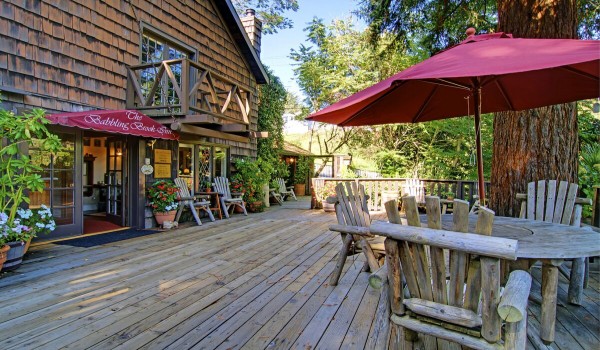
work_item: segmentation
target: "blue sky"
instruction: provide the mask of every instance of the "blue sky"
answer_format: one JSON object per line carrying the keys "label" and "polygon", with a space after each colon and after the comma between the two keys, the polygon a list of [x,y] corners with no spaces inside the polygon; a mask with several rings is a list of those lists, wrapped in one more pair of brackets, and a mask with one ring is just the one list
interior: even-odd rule
{"label": "blue sky", "polygon": [[[286,13],[286,16],[292,20],[294,24],[294,28],[281,30],[277,34],[263,35],[261,46],[261,59],[262,63],[272,69],[276,76],[280,78],[287,90],[295,93],[300,96],[299,88],[294,80],[293,67],[293,61],[288,57],[291,49],[298,49],[303,42],[305,44],[306,34],[303,30],[314,16],[324,19],[324,23],[329,24],[334,19],[343,19],[349,17],[352,11],[358,6],[356,0],[299,0],[299,8],[297,12],[292,12]],[[356,16],[352,17],[356,20]]]}

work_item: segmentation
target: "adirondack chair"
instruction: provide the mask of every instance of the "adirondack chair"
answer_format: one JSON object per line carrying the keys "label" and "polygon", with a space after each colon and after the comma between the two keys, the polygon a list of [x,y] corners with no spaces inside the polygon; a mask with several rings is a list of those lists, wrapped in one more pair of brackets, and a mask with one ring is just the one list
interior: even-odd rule
{"label": "adirondack chair", "polygon": [[335,203],[335,209],[338,225],[330,225],[330,230],[340,232],[343,243],[338,258],[335,270],[330,279],[330,285],[337,285],[339,279],[345,262],[348,256],[363,252],[367,260],[368,268],[372,271],[378,270],[383,263],[384,252],[383,237],[376,237],[368,233],[368,227],[371,223],[364,186],[358,185],[354,182],[345,182],[336,184],[336,198],[329,197],[327,200]]}
{"label": "adirondack chair", "polygon": [[403,188],[403,196],[414,196],[420,206],[425,204],[425,187],[424,182],[418,179],[406,179]]}
{"label": "adirondack chair", "polygon": [[[387,283],[379,286],[387,286],[390,301],[392,329],[394,333],[404,330],[404,341],[408,343],[422,343],[421,349],[462,349],[458,344],[475,349],[526,349],[527,303],[531,285],[531,276],[525,271],[516,271],[511,274],[503,292],[500,297],[500,259],[516,260],[517,240],[491,237],[494,212],[484,207],[479,210],[476,234],[468,233],[469,205],[466,201],[456,200],[454,204],[454,231],[441,230],[440,197],[426,197],[428,227],[421,227],[416,198],[411,196],[402,198],[408,225],[380,222],[374,222],[370,227],[370,233],[385,236]],[[385,206],[391,221],[400,216],[396,206]],[[504,331],[501,330],[503,321],[506,322]]]}
{"label": "adirondack chair", "polygon": [[[592,205],[591,199],[577,197],[578,185],[564,181],[560,181],[557,189],[557,180],[541,180],[537,182],[529,182],[527,190],[527,194],[517,194],[517,199],[522,200],[520,213],[520,217],[532,220],[536,220],[575,226],[581,226],[582,205]],[[589,262],[587,258],[573,259],[572,266],[570,273],[566,268],[562,267],[559,270],[570,280],[568,292],[568,301],[573,304],[581,305],[583,294],[583,290],[587,285],[587,274],[589,270]]]}
{"label": "adirondack chair", "polygon": [[227,219],[229,216],[230,208],[233,214],[233,208],[236,206],[242,209],[245,216],[247,216],[247,212],[245,206],[241,193],[237,193],[233,194],[230,190],[230,186],[228,178],[224,177],[215,177],[214,181],[214,186],[215,190],[221,194],[220,199],[221,203],[221,207],[224,208],[224,213]]}
{"label": "adirondack chair", "polygon": [[203,224],[202,223],[198,215],[200,210],[204,210],[208,215],[211,221],[216,221],[210,209],[210,201],[203,198],[197,198],[191,195],[187,186],[187,184],[183,178],[176,178],[174,181],[177,186],[179,190],[179,198],[180,202],[179,208],[177,212],[175,220],[178,222],[183,211],[186,207],[189,208],[198,226]]}
{"label": "adirondack chair", "polygon": [[297,202],[297,198],[295,194],[293,188],[295,187],[291,186],[286,187],[285,180],[282,178],[277,178],[276,181],[278,185],[278,189],[279,193],[283,199],[284,200],[286,200],[286,198],[292,196]]}

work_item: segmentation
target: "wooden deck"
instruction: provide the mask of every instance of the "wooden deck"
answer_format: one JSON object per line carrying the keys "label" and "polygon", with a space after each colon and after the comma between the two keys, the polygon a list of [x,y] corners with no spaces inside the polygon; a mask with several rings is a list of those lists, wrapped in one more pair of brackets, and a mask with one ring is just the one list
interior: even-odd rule
{"label": "wooden deck", "polygon": [[[360,273],[363,262],[361,255],[348,264],[337,287],[328,286],[328,277],[333,270],[341,239],[326,228],[335,221],[335,215],[308,209],[308,202],[304,199],[297,202],[287,202],[262,214],[236,215],[229,219],[179,229],[89,248],[52,244],[39,245],[32,248],[21,268],[0,278],[0,349],[60,348],[127,349],[233,349],[289,349],[373,349],[378,339],[373,333],[374,315],[379,302],[379,293],[367,286],[368,273]],[[559,306],[555,349],[596,349],[600,347],[600,282],[595,271],[582,307]],[[531,302],[531,325],[535,327],[540,306]],[[558,300],[566,300],[567,281],[561,280]],[[540,270],[534,268],[535,287],[539,291]]]}

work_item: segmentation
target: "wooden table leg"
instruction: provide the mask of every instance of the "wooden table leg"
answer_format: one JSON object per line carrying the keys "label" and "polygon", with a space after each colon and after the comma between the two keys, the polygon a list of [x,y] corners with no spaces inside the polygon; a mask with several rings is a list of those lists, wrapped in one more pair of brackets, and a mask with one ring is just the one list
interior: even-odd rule
{"label": "wooden table leg", "polygon": [[542,263],[542,310],[540,324],[540,337],[544,343],[548,345],[554,342],[556,317],[557,297],[558,273],[558,267],[562,262],[562,260],[544,260]]}

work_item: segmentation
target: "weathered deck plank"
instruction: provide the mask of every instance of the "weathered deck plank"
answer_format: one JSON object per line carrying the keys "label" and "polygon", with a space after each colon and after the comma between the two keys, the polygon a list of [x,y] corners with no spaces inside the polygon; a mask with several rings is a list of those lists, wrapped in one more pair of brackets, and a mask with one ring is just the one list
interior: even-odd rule
{"label": "weathered deck plank", "polygon": [[[3,274],[0,282],[0,349],[20,349],[88,348],[95,349],[239,349],[288,349],[292,348],[349,349],[367,348],[376,341],[370,338],[381,295],[367,285],[368,274],[361,272],[363,258],[359,254],[345,265],[339,285],[333,288],[328,283],[341,242],[338,234],[327,231],[327,226],[335,221],[335,215],[308,209],[308,202],[300,200],[273,207],[267,213],[238,216],[200,226],[187,226],[179,229],[88,248],[51,244],[35,246],[22,267],[14,273]],[[558,307],[557,336],[553,349],[581,349],[598,348],[600,344],[600,284],[598,272],[593,272],[581,308],[566,303],[567,281],[561,276],[557,296],[566,305]],[[530,326],[538,326],[539,305],[532,304],[529,309]],[[540,270],[533,268],[534,288],[539,289]],[[380,220],[386,217],[380,214],[371,216]],[[535,349],[533,342],[528,341],[528,349]]]}

